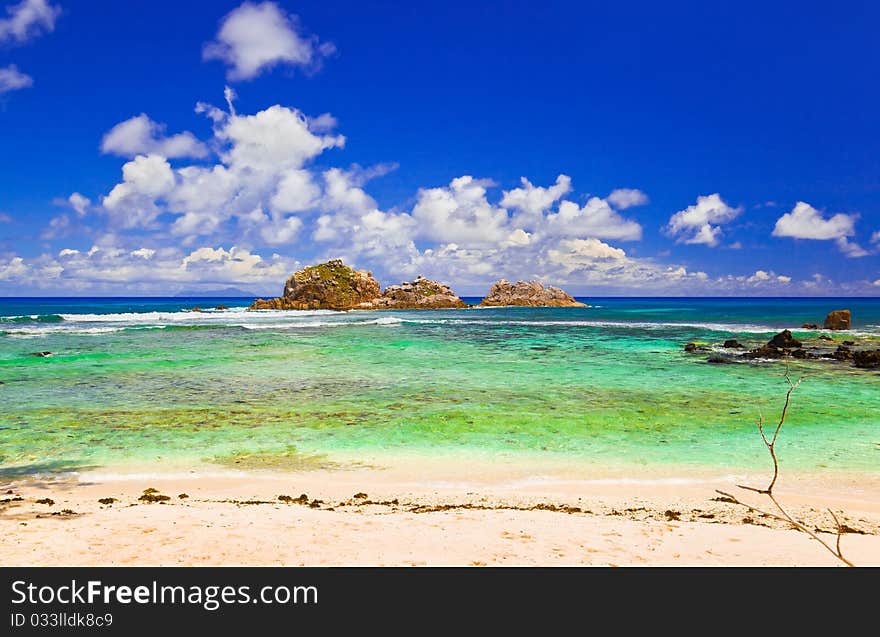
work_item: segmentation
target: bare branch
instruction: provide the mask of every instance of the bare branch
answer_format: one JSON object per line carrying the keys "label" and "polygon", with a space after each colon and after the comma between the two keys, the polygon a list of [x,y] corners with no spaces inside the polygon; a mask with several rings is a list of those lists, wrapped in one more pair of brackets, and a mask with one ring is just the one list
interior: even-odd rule
{"label": "bare branch", "polygon": [[843,554],[841,547],[841,539],[844,529],[835,513],[828,509],[836,525],[836,543],[833,547],[819,536],[817,532],[809,528],[789,514],[776,498],[773,491],[779,476],[779,466],[775,446],[788,413],[792,395],[808,375],[801,376],[796,382],[792,380],[787,362],[785,371],[782,375],[789,385],[779,420],[769,441],[764,429],[764,417],[760,411],[757,426],[762,439],[770,454],[773,466],[773,475],[767,487],[763,489],[744,485],[737,485],[738,488],[766,496],[772,503],[779,513],[777,514],[766,512],[740,500],[731,494],[719,490],[718,493],[726,497],[734,504],[745,507],[747,509],[789,524],[795,529],[806,534],[818,542],[837,559],[847,566],[855,566]]}

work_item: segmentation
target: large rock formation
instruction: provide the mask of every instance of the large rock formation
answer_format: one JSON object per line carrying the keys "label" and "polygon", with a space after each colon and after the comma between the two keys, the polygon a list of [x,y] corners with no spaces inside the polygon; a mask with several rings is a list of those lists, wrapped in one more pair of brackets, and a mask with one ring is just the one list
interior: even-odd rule
{"label": "large rock formation", "polygon": [[512,284],[505,279],[495,282],[488,295],[481,301],[480,306],[539,306],[562,307],[586,307],[586,305],[577,301],[561,289],[553,286],[544,286],[541,282],[533,281],[526,282],[520,281]]}
{"label": "large rock formation", "polygon": [[307,267],[297,272],[287,280],[282,297],[273,299],[256,299],[249,309],[310,310],[318,309],[345,310],[367,307],[381,295],[380,285],[370,272],[351,268],[337,258],[322,264]]}
{"label": "large rock formation", "polygon": [[850,310],[846,309],[844,310],[838,310],[830,312],[825,319],[824,324],[824,329],[835,330],[849,330],[851,326],[851,315]]}
{"label": "large rock formation", "polygon": [[462,308],[469,306],[459,298],[449,286],[419,276],[413,281],[390,286],[385,289],[381,297],[372,301],[372,306],[376,309],[429,309]]}

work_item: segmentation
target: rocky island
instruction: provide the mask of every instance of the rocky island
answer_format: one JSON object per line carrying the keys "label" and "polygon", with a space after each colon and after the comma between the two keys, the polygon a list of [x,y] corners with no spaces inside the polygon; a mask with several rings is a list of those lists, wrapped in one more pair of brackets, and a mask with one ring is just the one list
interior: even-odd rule
{"label": "rocky island", "polygon": [[[323,309],[343,311],[356,309],[371,310],[394,309],[454,309],[470,307],[448,285],[420,276],[411,281],[389,286],[382,290],[380,284],[369,271],[352,269],[339,258],[324,263],[303,268],[288,279],[281,297],[268,299],[256,299],[248,310],[314,310]],[[481,306],[588,307],[559,288],[535,281],[511,283],[504,278],[493,285],[489,293],[481,302]]]}
{"label": "rocky island", "polygon": [[493,285],[488,295],[480,301],[480,306],[515,306],[570,307],[587,307],[587,305],[578,301],[558,287],[550,286],[545,286],[541,283],[536,281],[517,281],[514,285],[505,279],[501,279]]}
{"label": "rocky island", "polygon": [[413,281],[390,286],[382,293],[380,284],[369,271],[352,269],[338,258],[325,263],[307,267],[297,272],[287,280],[282,297],[270,299],[256,299],[249,309],[254,310],[308,310],[325,309],[342,311],[356,309],[437,309],[464,308],[468,305],[458,297],[449,286],[419,276]]}

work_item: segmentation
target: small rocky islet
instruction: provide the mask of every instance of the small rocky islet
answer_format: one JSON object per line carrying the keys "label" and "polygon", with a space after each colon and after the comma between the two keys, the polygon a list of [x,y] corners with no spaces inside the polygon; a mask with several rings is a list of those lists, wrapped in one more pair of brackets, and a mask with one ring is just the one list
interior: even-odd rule
{"label": "small rocky islet", "polygon": [[[286,282],[282,296],[270,299],[255,299],[249,310],[370,310],[453,309],[470,307],[448,285],[419,276],[412,281],[388,286],[383,290],[370,271],[353,269],[338,258],[324,263],[306,267],[296,272]],[[587,307],[557,287],[546,286],[536,281],[510,283],[504,278],[494,284],[489,293],[481,302],[480,306],[520,306]]]}
{"label": "small rocky islet", "polygon": [[[876,341],[867,341],[860,343],[854,340],[848,340],[838,343],[828,335],[823,334],[812,340],[801,340],[795,337],[790,330],[786,329],[775,335],[766,343],[750,349],[734,339],[725,340],[721,346],[724,351],[720,352],[704,344],[689,342],[684,347],[684,352],[689,353],[714,352],[706,362],[714,364],[732,363],[741,360],[792,359],[826,361],[840,361],[851,362],[854,367],[862,369],[880,369],[880,349],[876,348]],[[829,313],[824,322],[824,330],[849,330],[851,326],[851,312],[847,310],[836,310]],[[814,323],[804,323],[802,328],[808,330],[818,330],[823,328]]]}

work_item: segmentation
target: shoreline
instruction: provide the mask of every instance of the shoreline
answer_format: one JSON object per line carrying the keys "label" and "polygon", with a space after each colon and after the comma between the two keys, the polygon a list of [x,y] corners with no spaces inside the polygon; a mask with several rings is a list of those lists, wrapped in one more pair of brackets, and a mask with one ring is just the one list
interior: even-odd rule
{"label": "shoreline", "polygon": [[[208,474],[130,474],[93,471],[50,478],[25,477],[3,482],[0,511],[6,565],[709,565],[836,565],[835,560],[810,538],[778,522],[717,499],[716,489],[735,492],[737,487],[718,476],[684,482],[675,475],[638,482],[612,479],[574,480],[558,474],[519,478],[496,471],[456,481],[435,472],[429,462],[419,474],[404,466],[290,472],[222,470]],[[852,531],[843,535],[844,552],[858,565],[880,564],[880,488],[870,480],[858,494],[813,476],[791,476],[784,472],[777,495],[788,507],[814,527],[830,532],[834,526],[824,508],[833,508]],[[744,495],[743,499],[763,507],[761,498]],[[143,501],[145,489],[161,501]],[[762,473],[744,477],[760,481]]]}

